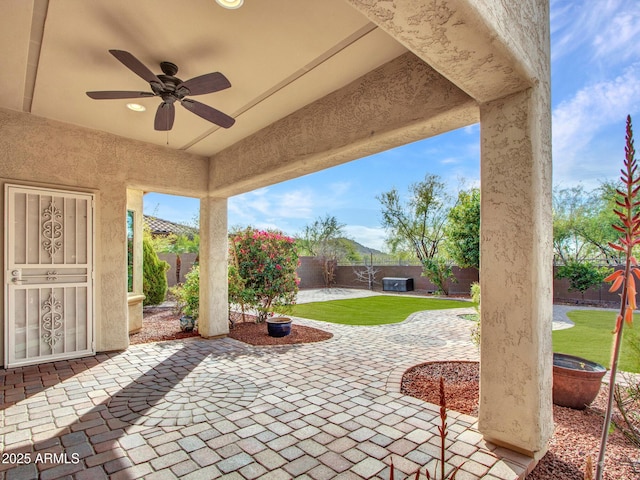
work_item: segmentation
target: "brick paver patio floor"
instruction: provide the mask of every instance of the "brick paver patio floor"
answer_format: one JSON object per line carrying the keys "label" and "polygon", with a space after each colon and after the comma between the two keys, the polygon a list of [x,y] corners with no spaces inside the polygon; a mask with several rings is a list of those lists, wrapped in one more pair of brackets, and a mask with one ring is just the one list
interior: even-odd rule
{"label": "brick paver patio floor", "polygon": [[[43,478],[112,479],[255,479],[344,479],[389,478],[390,456],[397,468],[395,478],[403,478],[425,464],[433,469],[438,452],[438,407],[398,393],[402,374],[409,366],[429,361],[446,360],[478,360],[478,352],[468,339],[471,323],[457,316],[468,309],[417,313],[401,324],[372,327],[352,327],[297,319],[293,322],[332,331],[335,337],[325,342],[297,346],[253,347],[231,339],[178,341],[131,346],[126,352],[107,353],[87,358],[0,371],[1,451],[0,477],[7,480]],[[485,442],[477,431],[476,418],[449,411],[450,466],[465,463],[457,479],[515,479],[525,471],[530,459]]]}

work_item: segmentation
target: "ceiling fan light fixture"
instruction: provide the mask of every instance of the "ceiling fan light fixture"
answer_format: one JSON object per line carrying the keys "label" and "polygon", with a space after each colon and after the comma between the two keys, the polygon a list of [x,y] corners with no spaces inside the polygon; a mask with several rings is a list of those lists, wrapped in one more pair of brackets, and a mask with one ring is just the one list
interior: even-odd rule
{"label": "ceiling fan light fixture", "polygon": [[142,112],[146,111],[146,107],[145,107],[142,105],[135,103],[127,103],[126,106],[131,110],[137,112]]}
{"label": "ceiling fan light fixture", "polygon": [[215,0],[218,4],[224,8],[229,9],[235,9],[239,8],[243,5],[244,1],[245,0]]}

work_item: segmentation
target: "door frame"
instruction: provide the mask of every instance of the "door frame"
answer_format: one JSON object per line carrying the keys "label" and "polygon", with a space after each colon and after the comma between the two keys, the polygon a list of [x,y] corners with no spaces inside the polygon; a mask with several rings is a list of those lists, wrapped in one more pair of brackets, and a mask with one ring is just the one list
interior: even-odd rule
{"label": "door frame", "polygon": [[[9,368],[63,360],[96,355],[96,242],[97,193],[93,190],[83,189],[74,190],[69,188],[39,183],[27,183],[5,182],[3,199],[4,203],[4,219],[2,227],[5,231],[0,241],[4,242],[3,255],[4,279],[3,297],[3,306],[4,320],[1,330],[3,337],[2,341],[3,357],[3,368]],[[87,340],[88,348],[79,353],[73,352],[62,354],[54,359],[47,359],[41,362],[22,362],[9,366],[9,303],[10,299],[9,292],[9,232],[9,195],[12,188],[36,190],[44,193],[49,192],[62,195],[68,194],[75,195],[79,194],[90,197],[88,213],[91,218],[91,227],[88,233],[91,237],[87,244],[91,249],[91,257],[87,263],[90,269],[87,273],[87,280],[88,284],[87,291],[90,299],[87,303],[87,315],[90,315],[90,321],[86,323],[90,333]]]}

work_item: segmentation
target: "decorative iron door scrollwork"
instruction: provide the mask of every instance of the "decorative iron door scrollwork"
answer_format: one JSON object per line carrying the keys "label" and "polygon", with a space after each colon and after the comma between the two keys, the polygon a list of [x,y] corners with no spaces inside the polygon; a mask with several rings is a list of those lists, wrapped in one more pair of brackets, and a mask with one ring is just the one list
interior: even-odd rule
{"label": "decorative iron door scrollwork", "polygon": [[63,245],[62,239],[63,235],[63,225],[61,221],[63,212],[54,205],[53,200],[51,200],[48,207],[43,210],[42,215],[43,220],[42,225],[42,234],[45,239],[42,243],[44,250],[52,257]]}
{"label": "decorative iron door scrollwork", "polygon": [[53,292],[51,292],[48,299],[43,302],[41,319],[42,327],[45,332],[42,336],[44,342],[48,344],[51,349],[51,353],[53,354],[56,343],[62,338],[62,334],[60,331],[63,325],[62,323],[63,313],[62,304],[56,297]]}

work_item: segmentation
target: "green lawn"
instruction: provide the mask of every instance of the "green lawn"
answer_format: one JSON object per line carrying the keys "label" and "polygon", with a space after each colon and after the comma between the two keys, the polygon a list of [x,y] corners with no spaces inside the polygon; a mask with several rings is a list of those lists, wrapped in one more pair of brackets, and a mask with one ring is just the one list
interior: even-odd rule
{"label": "green lawn", "polygon": [[361,298],[308,303],[295,305],[291,315],[334,323],[353,325],[377,325],[403,322],[410,314],[419,311],[471,307],[472,303],[463,301],[402,296],[389,296],[384,295]]}
{"label": "green lawn", "polygon": [[[610,359],[613,340],[612,332],[615,326],[616,313],[612,311],[586,310],[575,310],[567,314],[571,321],[575,322],[575,327],[563,330],[555,330],[552,335],[554,352],[565,353],[582,357],[601,364],[610,369]],[[624,338],[619,358],[618,368],[623,371],[640,373],[640,355],[631,348],[631,341],[637,344],[640,340],[640,336],[637,331],[637,316],[634,329],[624,328]]]}

